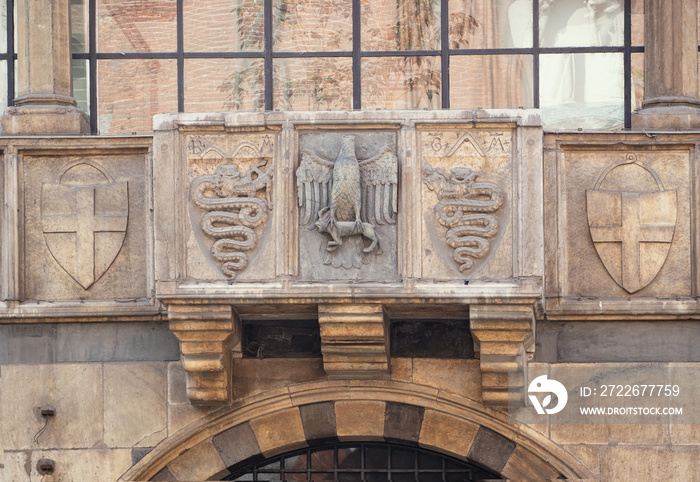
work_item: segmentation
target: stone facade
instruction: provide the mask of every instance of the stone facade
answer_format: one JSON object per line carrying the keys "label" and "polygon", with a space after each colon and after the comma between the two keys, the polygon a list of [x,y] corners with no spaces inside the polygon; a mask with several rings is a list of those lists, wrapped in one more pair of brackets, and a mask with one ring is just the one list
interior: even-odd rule
{"label": "stone facade", "polygon": [[[388,442],[425,449],[468,462],[507,480],[694,480],[700,478],[700,438],[696,420],[653,423],[559,423],[552,412],[532,423],[512,419],[514,413],[536,407],[526,392],[533,379],[567,370],[616,370],[618,384],[650,371],[692,393],[700,382],[698,232],[700,139],[694,130],[697,106],[697,37],[686,23],[697,16],[696,2],[648,0],[646,31],[648,90],[633,123],[645,131],[545,133],[537,110],[362,111],[159,114],[153,119],[153,136],[88,137],[67,85],[66,7],[53,1],[50,9],[37,9],[38,0],[19,1],[18,16],[51,29],[20,30],[20,102],[3,116],[0,229],[0,481],[189,481],[225,479],[245,465],[297,449],[350,442]],[[51,39],[50,61],[30,64],[27,51]],[[669,80],[680,62],[682,75]]]}

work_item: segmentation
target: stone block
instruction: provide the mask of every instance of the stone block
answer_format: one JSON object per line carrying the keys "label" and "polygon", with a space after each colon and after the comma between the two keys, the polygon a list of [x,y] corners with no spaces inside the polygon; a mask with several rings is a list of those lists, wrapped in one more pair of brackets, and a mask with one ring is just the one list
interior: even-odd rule
{"label": "stone block", "polygon": [[430,386],[476,400],[481,400],[481,373],[479,360],[459,359],[440,359],[418,358],[413,360],[413,383]]}
{"label": "stone block", "polygon": [[56,325],[41,324],[39,325],[12,325],[0,327],[7,331],[8,357],[7,363],[17,364],[24,363],[49,364],[57,361],[57,329]]}
{"label": "stone block", "polygon": [[90,300],[119,299],[132,300],[145,299],[150,296],[148,277],[149,256],[147,247],[150,230],[148,218],[148,191],[145,184],[147,153],[146,149],[136,152],[126,149],[118,154],[92,152],[89,158],[75,155],[20,153],[19,169],[22,177],[20,211],[23,243],[20,262],[23,300]]}
{"label": "stone block", "polygon": [[390,362],[391,378],[392,380],[408,382],[413,382],[413,358],[391,358]]}
{"label": "stone block", "polygon": [[174,405],[189,404],[189,400],[186,393],[186,372],[181,361],[177,361],[168,363],[168,372],[167,376],[168,390],[168,405]]}
{"label": "stone block", "polygon": [[[513,276],[513,211],[508,208],[516,200],[513,188],[518,177],[515,144],[515,130],[512,126],[476,128],[469,126],[431,124],[418,131],[418,144],[421,162],[422,188],[421,234],[423,250],[422,277],[429,279],[505,279]],[[460,254],[461,241],[457,238],[456,231],[478,238],[477,246],[467,255]],[[453,206],[461,206],[459,211],[469,216],[478,216],[481,229],[475,230],[468,217],[451,216]],[[475,191],[483,203],[475,202]],[[465,188],[467,182],[473,192]]]}
{"label": "stone block", "polygon": [[363,378],[384,377],[389,374],[388,317],[381,304],[323,304],[318,307],[324,369],[331,378],[348,378],[359,377]]}
{"label": "stone block", "polygon": [[[396,129],[354,129],[347,125],[345,130],[329,129],[300,132],[298,143],[299,166],[296,171],[298,203],[300,207],[299,224],[299,270],[301,279],[322,280],[398,280],[397,230],[398,138]],[[355,208],[364,223],[361,230],[362,236],[354,236],[352,224],[355,220]],[[335,230],[328,222],[332,214],[337,222]],[[330,197],[338,198],[335,205]],[[324,196],[330,190],[332,196]]]}
{"label": "stone block", "polygon": [[562,448],[573,455],[576,459],[585,465],[589,469],[590,469],[594,476],[599,477],[600,472],[601,454],[601,450],[605,450],[605,446],[595,445],[563,445]]}
{"label": "stone block", "polygon": [[159,471],[156,475],[151,478],[151,481],[158,482],[173,482],[177,481],[177,480],[167,467]]}
{"label": "stone block", "polygon": [[[613,135],[594,139],[582,139],[561,149],[552,158],[548,157],[545,168],[556,170],[559,197],[551,196],[557,205],[546,204],[557,224],[556,228],[561,237],[547,236],[547,252],[559,254],[548,261],[554,268],[555,262],[560,296],[566,298],[599,298],[678,297],[691,296],[691,232],[692,186],[691,147],[668,144],[660,145],[655,139],[653,147],[648,145],[648,139],[637,139],[639,145],[629,146],[632,139],[626,138],[624,143]],[[615,142],[619,144],[602,146],[601,142]]]}
{"label": "stone block", "polygon": [[132,363],[128,364],[104,364],[104,443],[111,447],[154,446],[167,436],[166,387],[166,363]]}
{"label": "stone block", "polygon": [[559,479],[562,475],[543,459],[532,452],[520,446],[516,447],[502,471],[501,475],[514,480]]}
{"label": "stone block", "polygon": [[[110,481],[117,480],[131,465],[131,449],[93,449],[91,450],[35,450],[31,452],[31,481],[41,481],[50,480],[54,482],[99,481]],[[37,471],[37,461],[45,458],[54,460],[56,468],[53,476],[41,476]]]}
{"label": "stone block", "polygon": [[[241,134],[191,133],[184,141],[187,147],[186,158],[188,197],[185,202],[188,216],[186,228],[186,277],[190,279],[207,280],[227,279],[246,280],[265,280],[274,278],[277,231],[273,220],[276,216],[274,200],[278,193],[272,187],[276,184],[274,156],[277,140],[275,131]],[[222,257],[228,248],[218,249],[222,244],[234,245],[241,237],[245,237],[244,246],[235,260],[224,261]],[[227,237],[225,231],[218,231],[210,221],[223,215],[233,228]],[[254,205],[251,217],[252,221],[242,224],[236,221],[238,210]],[[224,190],[217,190],[215,186],[218,178],[229,184]],[[247,204],[236,201],[236,197],[249,197]],[[235,228],[239,229],[238,234],[234,234]]]}
{"label": "stone block", "polygon": [[393,402],[387,402],[386,406],[384,426],[384,437],[388,440],[396,440],[404,443],[408,442],[419,443],[425,408]]}
{"label": "stone block", "polygon": [[243,423],[218,434],[212,438],[212,442],[217,449],[221,458],[226,466],[229,467],[240,462],[260,454],[260,448],[254,433],[249,423]]}
{"label": "stone block", "polygon": [[381,439],[384,434],[385,413],[386,405],[384,402],[372,401],[337,401],[335,404],[335,414],[338,438],[342,441],[363,440]]}
{"label": "stone block", "polygon": [[604,480],[696,480],[700,479],[700,465],[698,461],[700,457],[700,448],[693,446],[664,446],[652,447],[619,445],[602,449],[600,478]]}
{"label": "stone block", "polygon": [[[262,452],[266,457],[281,451],[288,451],[306,446],[306,439],[299,409],[297,407],[284,410],[252,420],[250,424],[254,432],[260,448]],[[284,426],[284,430],[279,429]]]}
{"label": "stone block", "polygon": [[222,460],[217,449],[210,439],[198,444],[186,451],[170,463],[167,467],[171,474],[175,476],[176,480],[186,481],[205,480],[213,474],[226,471],[226,466]]}
{"label": "stone block", "polygon": [[433,450],[450,453],[452,455],[463,459],[468,453],[479,428],[476,424],[458,418],[444,413],[433,410],[425,410],[419,441],[421,446]]}
{"label": "stone block", "polygon": [[151,322],[149,323],[118,323],[116,327],[116,337],[114,361],[171,361],[180,359],[179,341],[170,330],[166,322]]}
{"label": "stone block", "polygon": [[106,323],[73,323],[14,325],[0,325],[0,363],[25,364],[40,364],[51,363],[157,361],[174,360],[179,359],[179,343],[165,322]]}
{"label": "stone block", "polygon": [[[537,340],[541,345],[536,352],[537,361],[556,363],[571,362],[575,363],[634,362],[669,362],[700,361],[700,325],[693,321],[665,321],[661,323],[638,321],[630,321],[623,323],[586,321],[582,322],[541,322],[537,324]],[[673,346],[673,350],[669,350],[668,346]]]}
{"label": "stone block", "polygon": [[173,435],[189,425],[197,421],[202,419],[218,408],[216,406],[194,405],[187,403],[188,404],[172,405],[168,405],[168,434]]}
{"label": "stone block", "polygon": [[20,482],[29,481],[32,472],[31,461],[31,452],[12,452],[4,451],[0,453],[0,480],[15,482]]}
{"label": "stone block", "polygon": [[512,455],[516,447],[516,443],[512,441],[492,430],[482,426],[478,430],[468,454],[468,459],[492,470],[500,474]]}
{"label": "stone block", "polygon": [[324,443],[333,440],[337,440],[336,433],[337,432],[336,425],[335,411],[333,402],[321,402],[304,405],[300,407],[300,413],[306,439],[310,443],[314,441],[317,443]]}
{"label": "stone block", "polygon": [[39,439],[39,448],[74,449],[90,448],[103,442],[103,371],[101,365],[73,364],[52,365],[7,365],[2,367],[2,375],[0,379],[0,420],[3,420],[3,430],[0,430],[0,445],[18,450],[37,449],[31,438],[42,428],[44,421],[37,408],[52,404],[56,409],[56,415],[49,420],[46,430]]}
{"label": "stone block", "polygon": [[132,466],[138,462],[149,453],[153,450],[153,447],[135,447],[131,449],[132,462]]}
{"label": "stone block", "polygon": [[233,366],[232,371],[235,375],[233,379],[233,397],[235,401],[257,393],[294,384],[325,379],[326,375],[323,369],[323,360],[319,358],[275,359],[260,359],[242,358],[233,360]]}

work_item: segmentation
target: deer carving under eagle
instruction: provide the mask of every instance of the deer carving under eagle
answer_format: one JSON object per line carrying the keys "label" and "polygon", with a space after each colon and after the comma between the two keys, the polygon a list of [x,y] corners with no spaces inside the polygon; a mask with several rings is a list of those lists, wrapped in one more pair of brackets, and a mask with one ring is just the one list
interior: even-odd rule
{"label": "deer carving under eagle", "polygon": [[385,147],[374,157],[363,160],[357,160],[355,149],[355,136],[344,136],[336,161],[329,161],[308,150],[303,152],[297,174],[298,201],[300,209],[300,224],[331,236],[325,247],[324,263],[335,267],[358,268],[369,262],[367,255],[372,253],[381,254],[378,226],[396,224],[398,161],[390,146]]}

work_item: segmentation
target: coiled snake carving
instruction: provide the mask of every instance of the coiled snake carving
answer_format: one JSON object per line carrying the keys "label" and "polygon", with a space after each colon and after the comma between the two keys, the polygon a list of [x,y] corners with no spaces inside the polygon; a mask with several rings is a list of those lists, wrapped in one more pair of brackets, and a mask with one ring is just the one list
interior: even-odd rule
{"label": "coiled snake carving", "polygon": [[429,189],[436,193],[439,200],[434,209],[439,224],[447,228],[446,243],[454,249],[452,258],[458,263],[461,273],[470,270],[474,265],[474,260],[483,258],[489,253],[491,246],[490,240],[497,235],[499,228],[498,219],[494,215],[504,203],[504,194],[498,185],[488,182],[475,182],[480,173],[467,168],[455,168],[449,173],[442,169],[427,165],[423,170],[423,179]]}
{"label": "coiled snake carving", "polygon": [[[200,227],[205,234],[216,239],[211,248],[212,257],[222,263],[221,270],[224,275],[234,278],[237,272],[245,269],[248,263],[247,251],[254,249],[257,243],[257,236],[254,229],[265,222],[271,208],[270,194],[273,166],[271,162],[265,171],[258,169],[269,162],[265,160],[252,166],[245,176],[241,177],[237,165],[219,165],[214,175],[202,176],[194,180],[190,187],[190,197],[193,204],[204,211],[209,211],[201,218]],[[264,200],[254,196],[259,190],[264,190]]]}

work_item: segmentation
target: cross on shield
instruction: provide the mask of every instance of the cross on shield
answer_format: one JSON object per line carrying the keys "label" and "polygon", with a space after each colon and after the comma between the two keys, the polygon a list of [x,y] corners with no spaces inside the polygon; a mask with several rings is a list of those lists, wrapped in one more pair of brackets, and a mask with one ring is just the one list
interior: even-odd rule
{"label": "cross on shield", "polygon": [[63,269],[86,290],[102,276],[113,262],[121,249],[126,233],[128,218],[128,187],[126,182],[112,183],[91,185],[42,184],[42,224],[43,232],[49,251]]}
{"label": "cross on shield", "polygon": [[660,191],[636,192],[632,191],[586,190],[588,221],[591,237],[597,252],[606,269],[618,285],[630,293],[634,293],[646,287],[654,279],[661,269],[668,255],[674,234],[677,215],[677,197],[676,190],[664,190],[656,173],[640,163],[636,163],[653,174]]}

